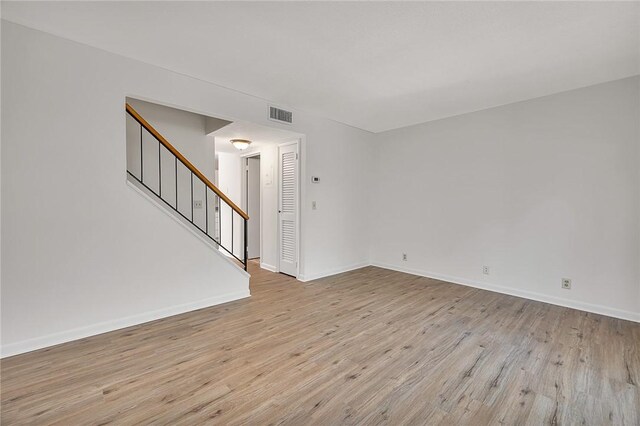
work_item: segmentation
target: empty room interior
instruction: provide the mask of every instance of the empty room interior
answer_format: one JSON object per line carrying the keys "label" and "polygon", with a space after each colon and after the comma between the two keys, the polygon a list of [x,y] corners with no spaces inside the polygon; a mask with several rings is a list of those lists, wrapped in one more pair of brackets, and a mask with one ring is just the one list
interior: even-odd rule
{"label": "empty room interior", "polygon": [[0,422],[4,425],[378,425],[640,425],[640,1],[512,2],[362,2],[1,1],[0,274]]}

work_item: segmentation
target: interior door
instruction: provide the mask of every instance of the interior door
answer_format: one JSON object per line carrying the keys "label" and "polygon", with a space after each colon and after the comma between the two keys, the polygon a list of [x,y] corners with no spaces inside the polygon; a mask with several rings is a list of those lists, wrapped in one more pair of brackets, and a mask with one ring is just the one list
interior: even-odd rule
{"label": "interior door", "polygon": [[279,146],[278,160],[279,164],[279,266],[280,272],[297,277],[298,235],[298,198],[299,194],[298,173],[298,142]]}
{"label": "interior door", "polygon": [[260,206],[260,157],[250,157],[246,159],[246,203],[247,213],[250,218],[247,225],[248,235],[247,241],[248,247],[248,259],[254,259],[260,257],[260,219],[261,215]]}

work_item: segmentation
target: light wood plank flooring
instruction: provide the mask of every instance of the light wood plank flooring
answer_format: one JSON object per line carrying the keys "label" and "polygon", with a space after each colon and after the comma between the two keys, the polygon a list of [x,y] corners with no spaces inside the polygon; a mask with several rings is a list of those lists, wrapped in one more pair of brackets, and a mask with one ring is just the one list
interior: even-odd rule
{"label": "light wood plank flooring", "polygon": [[251,264],[253,297],[2,360],[2,424],[160,424],[183,425],[210,424],[240,425],[245,424],[333,425],[346,424],[511,424],[543,424],[640,425],[640,324],[371,267],[303,284],[285,276],[264,271]]}

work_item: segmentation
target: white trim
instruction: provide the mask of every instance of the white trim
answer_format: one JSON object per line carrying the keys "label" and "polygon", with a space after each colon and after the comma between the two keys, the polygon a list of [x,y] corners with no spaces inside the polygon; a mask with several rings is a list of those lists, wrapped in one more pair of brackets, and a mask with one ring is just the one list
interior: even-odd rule
{"label": "white trim", "polygon": [[247,166],[243,160],[254,157],[259,157],[260,165],[259,187],[260,205],[260,235],[259,254],[259,258],[263,259],[263,233],[264,225],[263,218],[264,214],[263,203],[263,191],[264,187],[262,178],[263,174],[262,172],[263,168],[261,149],[256,151],[246,152],[240,155],[241,161],[241,207],[248,215],[247,192],[246,194],[247,181],[246,176]]}
{"label": "white trim", "polygon": [[303,282],[307,282],[326,277],[363,268],[372,265],[368,262],[361,262],[341,267],[319,273],[307,275],[299,275],[298,280]]}
{"label": "white trim", "polygon": [[[3,358],[63,343],[104,333],[156,320],[245,298],[250,296],[250,291],[241,291],[194,302],[186,303],[110,321],[103,322],[41,337],[26,340],[2,346],[0,358]],[[378,262],[362,262],[307,276],[299,276],[299,280],[305,282],[370,266],[374,266],[386,269],[425,277],[447,282],[481,289],[579,310],[636,322],[640,322],[640,313],[621,310],[604,306],[564,299],[533,292],[508,288],[461,278],[455,277]],[[269,270],[275,269],[273,266],[261,263],[261,268]]]}
{"label": "white trim", "polygon": [[417,269],[407,268],[385,263],[377,262],[372,262],[370,265],[391,270],[425,277],[447,282],[476,288],[513,296],[579,310],[631,321],[640,322],[640,313],[622,310],[594,304],[550,296],[535,292],[504,287],[467,279],[445,275]]}
{"label": "white trim", "polygon": [[307,179],[308,175],[306,157],[306,135],[304,134],[299,137],[298,153],[299,151],[299,177],[300,181],[299,194],[299,213],[298,217],[299,221],[299,231],[300,233],[298,239],[299,244],[298,263],[298,276],[304,276],[306,268],[305,265],[306,260],[305,255],[305,237],[302,225],[307,223],[307,214],[303,207],[308,205],[307,200],[307,192],[308,188]]}
{"label": "white trim", "polygon": [[240,292],[231,293],[202,300],[180,304],[123,318],[98,323],[61,332],[4,345],[0,350],[2,358],[20,354],[52,346],[125,328],[172,316],[229,302],[249,297],[250,293],[248,289]]}
{"label": "white trim", "polygon": [[239,266],[223,249],[218,248],[216,244],[201,234],[202,231],[198,230],[195,226],[183,218],[176,212],[168,208],[164,205],[157,201],[157,196],[139,183],[138,181],[127,174],[127,185],[141,195],[160,210],[180,224],[188,230],[214,252],[240,272],[250,279],[250,274]]}
{"label": "white trim", "polygon": [[264,263],[261,262],[260,265],[261,268],[267,270],[271,272],[277,273],[277,270],[275,266]]}
{"label": "white trim", "polygon": [[261,156],[261,150],[255,150],[257,151],[252,151],[246,152],[248,151],[243,151],[240,155],[241,158],[249,158],[257,156]]}

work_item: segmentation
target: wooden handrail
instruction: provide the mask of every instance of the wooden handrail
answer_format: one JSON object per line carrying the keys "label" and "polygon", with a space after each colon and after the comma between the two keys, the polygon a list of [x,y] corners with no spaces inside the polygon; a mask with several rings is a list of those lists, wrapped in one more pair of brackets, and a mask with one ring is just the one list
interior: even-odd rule
{"label": "wooden handrail", "polygon": [[190,162],[172,145],[151,125],[142,117],[140,115],[130,104],[126,103],[126,111],[129,113],[149,132],[166,148],[175,156],[193,173],[200,179],[216,194],[232,208],[237,213],[246,220],[250,219],[247,213],[246,213],[234,203],[220,190],[212,183]]}

